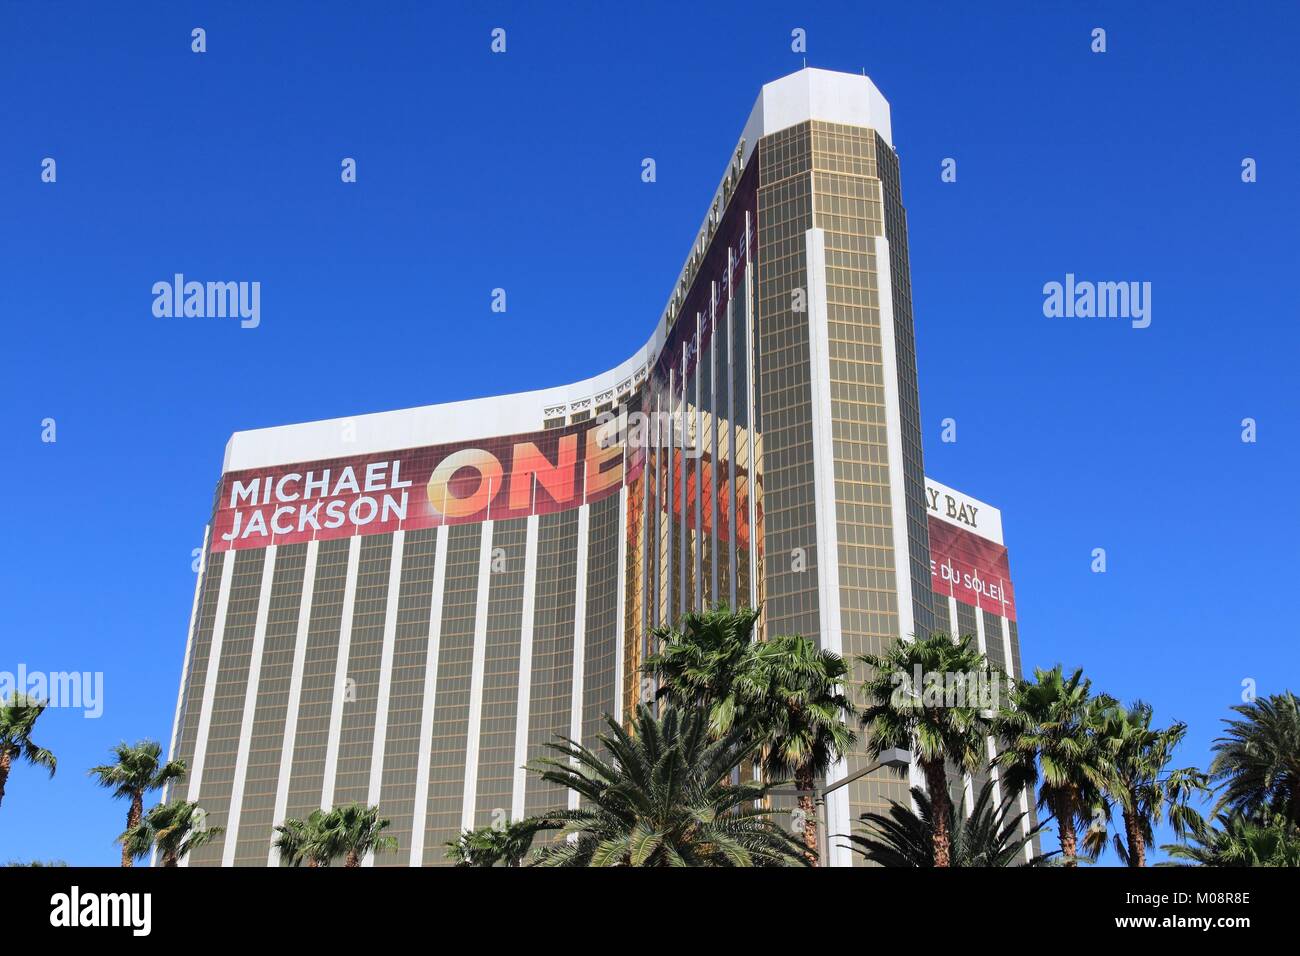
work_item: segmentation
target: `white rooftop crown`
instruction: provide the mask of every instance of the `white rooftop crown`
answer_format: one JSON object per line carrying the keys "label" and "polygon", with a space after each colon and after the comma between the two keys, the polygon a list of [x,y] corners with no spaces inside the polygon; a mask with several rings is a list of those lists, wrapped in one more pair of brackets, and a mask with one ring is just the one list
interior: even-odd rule
{"label": "white rooftop crown", "polygon": [[866,75],[837,72],[812,68],[805,68],[764,85],[750,115],[743,134],[747,153],[761,137],[809,120],[816,120],[872,128],[892,147],[892,137],[889,103]]}

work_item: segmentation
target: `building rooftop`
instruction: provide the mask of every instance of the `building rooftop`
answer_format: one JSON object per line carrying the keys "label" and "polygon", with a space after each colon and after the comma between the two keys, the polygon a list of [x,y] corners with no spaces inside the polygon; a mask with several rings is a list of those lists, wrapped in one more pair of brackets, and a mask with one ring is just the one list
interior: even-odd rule
{"label": "building rooftop", "polygon": [[[285,464],[440,444],[541,430],[545,419],[619,400],[639,383],[656,360],[665,339],[665,322],[660,318],[650,339],[619,366],[579,382],[533,391],[235,432],[227,443],[223,472],[241,471]],[[866,75],[805,68],[764,85],[746,122],[737,151],[742,169],[761,137],[812,119],[871,128],[892,146],[889,103]],[[722,181],[735,176],[736,158],[734,154]],[[689,280],[685,267],[674,288]],[[707,235],[707,218],[699,233]]]}

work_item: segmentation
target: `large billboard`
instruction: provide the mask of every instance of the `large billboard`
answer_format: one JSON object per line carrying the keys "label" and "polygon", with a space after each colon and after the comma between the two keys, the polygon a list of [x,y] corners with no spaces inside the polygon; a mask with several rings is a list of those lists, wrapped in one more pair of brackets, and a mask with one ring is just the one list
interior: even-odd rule
{"label": "large billboard", "polygon": [[[628,426],[627,416],[602,418],[539,432],[226,473],[222,478],[213,524],[211,551],[241,550],[294,543],[553,513],[599,501],[637,478],[645,463],[645,445],[668,444],[667,432],[660,436],[655,426]],[[738,469],[739,521],[734,523],[740,545],[748,546],[748,476]],[[717,489],[719,537],[732,535],[729,482],[723,476]],[[687,501],[695,500],[694,458],[674,448],[674,488],[680,488],[683,459],[687,462]],[[700,458],[707,488],[712,486],[713,465],[706,454],[694,452]],[[712,528],[710,508],[701,510],[706,531]],[[680,515],[680,502],[674,494],[674,513]],[[687,521],[693,525],[694,510],[688,507]]]}
{"label": "large billboard", "polygon": [[927,478],[926,485],[933,594],[952,596],[959,602],[1016,620],[1014,595],[1009,568],[1008,552],[1002,541],[1001,516],[996,509]]}
{"label": "large billboard", "polygon": [[[222,478],[211,535],[213,551],[237,550],[300,542],[551,513],[597,501],[618,490],[625,478],[623,445],[607,443],[608,430],[593,421],[540,432],[228,473]],[[640,456],[629,456],[629,469]]]}

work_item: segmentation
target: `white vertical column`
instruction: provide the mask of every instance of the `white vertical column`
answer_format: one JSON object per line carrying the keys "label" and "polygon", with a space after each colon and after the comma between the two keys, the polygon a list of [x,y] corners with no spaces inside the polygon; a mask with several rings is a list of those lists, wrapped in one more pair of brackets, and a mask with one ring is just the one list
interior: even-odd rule
{"label": "white vertical column", "polygon": [[[168,763],[175,759],[180,729],[181,711],[185,695],[186,684],[189,677],[189,667],[204,575],[207,565],[206,559],[210,532],[210,526],[205,526],[202,547],[199,557],[199,565],[197,570],[186,644],[171,737],[168,750]],[[163,802],[168,802],[174,786],[170,780],[164,787]]]}
{"label": "white vertical column", "polygon": [[718,539],[718,494],[721,484],[719,464],[719,424],[722,418],[718,408],[718,370],[717,353],[718,335],[717,312],[717,280],[711,282],[710,305],[710,341],[709,352],[711,393],[710,397],[711,441],[710,481],[709,496],[711,572],[710,577],[710,599],[715,605],[720,603],[718,582],[719,574]]}
{"label": "white vertical column", "polygon": [[[313,600],[316,569],[320,542],[314,539],[307,543],[301,602],[299,608],[281,756],[272,822],[278,825],[285,819],[291,779],[305,663],[305,658]],[[268,865],[279,866],[279,852],[273,847],[269,852]]]}
{"label": "white vertical column", "polygon": [[888,241],[884,236],[875,236],[874,240],[881,337],[881,347],[890,491],[891,521],[893,528],[893,547],[900,630],[900,638],[909,639],[914,635],[915,626],[905,488],[905,472],[894,316],[892,310],[891,253]]}
{"label": "white vertical column", "polygon": [[675,519],[678,529],[678,585],[677,618],[691,610],[687,594],[688,545],[690,520],[686,492],[690,485],[687,475],[688,462],[686,440],[688,433],[686,410],[690,406],[688,391],[688,344],[683,342],[681,365],[681,397],[678,407],[678,415],[673,428],[674,434],[681,433],[683,439],[677,442],[675,469],[678,475],[678,488],[674,503],[679,510],[679,516]]}
{"label": "white vertical column", "polygon": [[[577,547],[575,581],[575,608],[571,689],[571,704],[569,738],[581,744],[584,706],[586,601],[589,536],[590,505],[583,505],[578,509]],[[568,794],[568,805],[570,809],[578,809],[578,793],[570,790]]]}
{"label": "white vertical column", "polygon": [[347,682],[353,621],[361,544],[360,535],[349,538],[349,548],[336,661],[334,683],[321,797],[321,808],[328,810],[333,803]]}
{"label": "white vertical column", "polygon": [[[173,723],[173,728],[169,744],[167,757],[168,763],[175,759],[180,727],[181,714],[189,672],[190,659],[193,646],[193,639],[206,564],[206,560],[210,530],[210,526],[205,526],[202,547],[200,553],[186,643]],[[170,802],[175,785],[173,781],[169,781],[163,787],[162,802]],[[150,853],[150,867],[156,865],[158,848],[154,847]]]}
{"label": "white vertical column", "polygon": [[[230,550],[223,561],[212,635],[210,640],[209,651],[199,722],[196,733],[195,752],[187,789],[187,799],[192,802],[200,800],[202,783],[217,680],[236,552]],[[190,858],[186,855],[180,859],[180,866],[188,867]]]}
{"label": "white vertical column", "polygon": [[[403,560],[405,531],[399,528],[393,535],[387,591],[374,729],[372,741],[371,764],[367,795],[367,806],[374,806],[379,804],[384,764],[386,735],[391,692],[391,681]],[[363,866],[374,866],[374,853],[368,853],[363,861]]]}
{"label": "white vertical column", "polygon": [[[674,612],[677,596],[672,586],[675,561],[674,544],[676,489],[675,461],[676,445],[673,429],[669,428],[667,453],[665,457],[664,494],[661,498],[662,510],[661,520],[665,522],[667,534],[664,548],[665,570],[662,581],[664,597],[663,608],[664,619],[660,621],[661,625],[671,626],[677,620]],[[669,367],[667,400],[669,421],[674,419],[676,399],[676,371]]]}
{"label": "white vertical column", "polygon": [[[697,311],[695,340],[696,344],[692,423],[693,427],[692,452],[694,456],[695,492],[693,500],[695,540],[694,545],[694,609],[702,612],[705,608],[705,588],[702,559],[704,531],[702,509],[703,483],[703,451],[701,445],[704,420],[701,403],[703,360],[702,314]],[[620,550],[624,547],[622,533],[620,528]]]}
{"label": "white vertical column", "polygon": [[755,324],[754,297],[754,263],[750,214],[747,210],[745,235],[746,253],[745,282],[746,295],[745,354],[747,391],[746,398],[749,461],[748,480],[749,568],[749,591],[748,602],[751,607],[758,607],[759,565],[758,561],[757,522],[758,463],[755,436],[758,430],[756,393],[754,332]]}
{"label": "white vertical column", "polygon": [[1005,615],[1001,615],[1001,620],[1002,642],[1003,652],[1007,675],[1013,679],[1017,677],[1011,642],[1009,620]]}
{"label": "white vertical column", "polygon": [[[881,339],[881,362],[885,411],[893,554],[900,640],[912,640],[915,636],[914,597],[912,589],[908,519],[906,503],[906,476],[902,436],[902,423],[895,323],[892,307],[891,247],[884,235],[873,236]],[[924,786],[924,776],[914,760],[908,769],[912,786]]]}
{"label": "white vertical column", "polygon": [[255,625],[239,735],[231,794],[222,854],[222,866],[233,866],[237,846],[253,725],[259,687],[267,623],[278,547],[270,544],[266,549],[255,621]]}
{"label": "white vertical column", "polygon": [[[963,772],[963,790],[965,798],[967,816],[969,816],[974,805],[973,776],[969,773]],[[950,593],[946,598],[948,605],[949,620],[951,621],[951,636],[960,637],[958,623],[958,610],[956,598]]]}
{"label": "white vertical column", "polygon": [[416,867],[422,866],[423,860],[431,756],[433,720],[435,709],[437,679],[449,533],[446,524],[437,528],[433,585],[428,630],[428,640],[422,698],[422,706],[411,839],[410,865]]}
{"label": "white vertical column", "polygon": [[524,816],[526,794],[529,714],[531,687],[533,638],[538,547],[539,517],[532,514],[526,521],[525,567],[522,599],[519,671],[517,693],[514,761],[515,766],[510,821],[520,821]]}
{"label": "white vertical column", "polygon": [[[983,612],[977,605],[974,610],[979,651],[983,654],[987,654],[987,640]],[[993,784],[993,796],[995,803],[1000,806],[1002,801],[998,768],[990,766],[990,778]],[[987,757],[990,762],[996,757],[996,749],[992,736],[985,737]]]}
{"label": "white vertical column", "polygon": [[204,688],[196,737],[193,765],[189,774],[187,798],[190,802],[200,799],[217,681],[231,586],[237,551],[228,551],[223,561],[212,635],[210,641]]}
{"label": "white vertical column", "polygon": [[[660,559],[659,514],[663,502],[662,487],[663,471],[658,436],[647,442],[647,459],[653,457],[654,465],[652,474],[648,467],[646,474],[647,507],[644,512],[646,551],[644,564],[646,576],[645,598],[644,603],[647,619],[643,635],[643,656],[651,651],[649,632],[659,625],[658,583],[661,579],[663,571]],[[656,391],[653,395],[653,420],[659,420],[662,398]],[[653,481],[653,495],[650,488],[651,477]],[[653,384],[653,371],[649,379]]]}
{"label": "white vertical column", "polygon": [[737,554],[738,497],[736,483],[737,436],[739,432],[735,415],[734,374],[732,366],[735,350],[735,293],[733,272],[735,260],[734,249],[728,248],[728,259],[726,319],[727,327],[726,385],[727,393],[728,465],[729,527],[728,543],[729,563],[729,606],[734,609],[737,604],[738,559]]}
{"label": "white vertical column", "polygon": [[492,574],[492,540],[494,521],[484,521],[481,529],[471,673],[470,695],[462,802],[461,830],[473,829],[474,824],[481,731],[481,722],[490,586]]}
{"label": "white vertical column", "polygon": [[615,631],[614,703],[613,716],[622,723],[624,717],[623,683],[624,679],[625,656],[624,639],[625,641],[626,571],[629,546],[626,539],[626,524],[628,493],[627,484],[620,486],[618,507],[619,511],[617,538],[617,593]]}
{"label": "white vertical column", "polygon": [[[814,505],[817,558],[816,562],[821,646],[837,654],[843,654],[842,623],[840,604],[833,437],[831,427],[830,371],[824,233],[821,229],[810,229],[806,234],[806,256],[808,285],[810,380],[813,457]],[[830,833],[851,833],[848,787],[841,787],[827,797],[827,816]],[[835,845],[829,851],[828,863],[833,866],[852,866],[851,851],[846,847]],[[841,758],[827,772],[828,786],[847,775],[847,761]]]}
{"label": "white vertical column", "polygon": [[[1022,676],[1017,672],[1013,655],[1010,634],[1010,622],[1004,613],[1001,617],[1001,624],[1003,639],[1004,657],[1007,675],[1014,680]],[[1022,788],[1019,793],[1018,800],[1019,809],[1022,814],[1021,825],[1021,834],[1027,834],[1031,826],[1029,801],[1027,790]],[[1033,846],[1031,841],[1025,844],[1024,855],[1027,862],[1033,859]],[[1005,601],[1003,606],[1005,611]]]}
{"label": "white vertical column", "polygon": [[640,604],[641,617],[638,641],[643,657],[647,651],[648,643],[648,632],[653,620],[650,611],[650,590],[653,547],[651,533],[652,523],[651,498],[650,494],[651,476],[650,464],[652,443],[644,443],[643,451],[641,480],[642,490],[641,527],[642,533],[641,576],[642,598]]}

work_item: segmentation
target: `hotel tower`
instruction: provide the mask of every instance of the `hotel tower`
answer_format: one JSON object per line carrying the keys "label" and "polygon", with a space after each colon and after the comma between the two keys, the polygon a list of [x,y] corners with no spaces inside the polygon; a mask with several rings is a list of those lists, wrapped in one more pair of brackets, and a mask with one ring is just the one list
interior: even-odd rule
{"label": "hotel tower", "polygon": [[[230,437],[207,531],[188,635],[171,751],[190,771],[169,796],[197,800],[221,835],[189,857],[194,865],[274,865],[273,825],[319,808],[355,802],[379,805],[400,845],[367,865],[439,865],[460,831],[573,804],[571,794],[523,771],[558,734],[592,743],[607,714],[625,715],[651,691],[641,671],[651,629],[713,604],[762,606],[762,635],[800,633],[851,659],[937,626],[973,633],[1018,674],[1018,647],[1008,581],[1000,530],[979,556],[974,590],[941,579],[949,555],[931,560],[935,523],[964,534],[924,477],[906,221],[887,102],[866,76],[806,69],[763,86],[650,339],[618,367],[580,382],[539,391],[241,432]],[[907,783],[882,770],[836,790],[827,807],[831,834],[849,833],[860,813],[907,799]],[[831,783],[867,764],[851,753],[827,777]],[[828,862],[850,866],[851,853],[838,847]]]}

